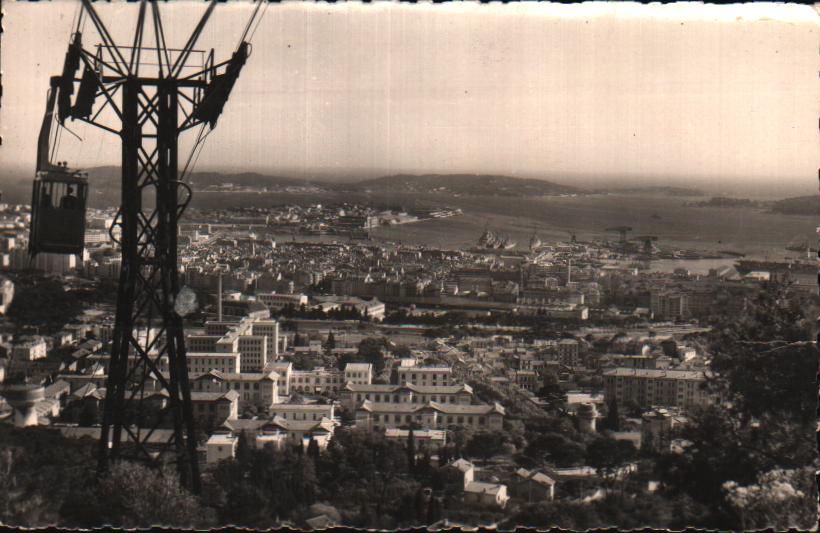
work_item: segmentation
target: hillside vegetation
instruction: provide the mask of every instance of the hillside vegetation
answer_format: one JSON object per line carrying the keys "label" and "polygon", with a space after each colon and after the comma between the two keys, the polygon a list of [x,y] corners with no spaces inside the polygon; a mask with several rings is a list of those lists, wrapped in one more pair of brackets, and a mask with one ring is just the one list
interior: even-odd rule
{"label": "hillside vegetation", "polygon": [[791,215],[811,215],[815,216],[820,214],[820,195],[805,196],[783,199],[772,203],[771,211],[777,213]]}
{"label": "hillside vegetation", "polygon": [[585,193],[583,189],[538,179],[528,179],[494,175],[458,174],[428,174],[424,175],[396,175],[361,181],[343,188],[358,191],[391,192],[444,192],[469,195],[506,196],[535,196]]}

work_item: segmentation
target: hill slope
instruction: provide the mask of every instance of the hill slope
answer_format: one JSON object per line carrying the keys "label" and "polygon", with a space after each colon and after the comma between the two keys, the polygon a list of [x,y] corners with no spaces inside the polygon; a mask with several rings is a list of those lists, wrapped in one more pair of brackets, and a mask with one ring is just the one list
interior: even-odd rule
{"label": "hill slope", "polygon": [[[308,180],[248,172],[233,174],[209,171],[192,172],[187,179],[196,188],[202,188],[210,186],[217,186],[230,183],[236,186],[265,187],[283,187],[312,185]],[[114,180],[111,184],[119,184],[120,174],[120,167],[110,166],[88,168],[89,180],[92,185],[103,181]]]}
{"label": "hill slope", "polygon": [[537,179],[529,179],[492,175],[458,174],[445,174],[409,175],[401,174],[376,178],[342,186],[343,190],[382,192],[431,192],[436,191],[467,195],[508,196],[534,196],[585,193],[582,189]]}
{"label": "hill slope", "polygon": [[772,212],[790,215],[808,215],[817,216],[820,212],[820,195],[811,195],[784,199],[773,202],[771,209]]}

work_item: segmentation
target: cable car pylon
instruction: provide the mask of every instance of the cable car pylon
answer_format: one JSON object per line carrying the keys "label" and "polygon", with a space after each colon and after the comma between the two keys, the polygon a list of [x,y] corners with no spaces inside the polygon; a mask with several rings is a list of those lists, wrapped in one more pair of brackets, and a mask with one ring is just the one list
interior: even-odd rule
{"label": "cable car pylon", "polygon": [[[168,48],[158,4],[141,0],[131,47],[117,45],[89,0],[82,0],[82,8],[67,52],[63,72],[52,83],[60,125],[68,118],[88,123],[121,137],[122,201],[111,229],[122,252],[115,323],[98,452],[98,473],[105,474],[111,462],[120,459],[142,460],[154,465],[175,463],[183,485],[196,492],[200,490],[196,431],[187,366],[182,319],[173,306],[180,289],[177,262],[177,229],[179,220],[191,199],[192,189],[180,179],[178,167],[178,139],[183,132],[196,127],[202,128],[193,150],[197,150],[204,128],[213,128],[250,53],[250,44],[245,38],[260,9],[258,4],[238,45],[229,59],[215,63],[213,50],[207,53],[194,48],[219,0],[211,0],[183,48]],[[101,41],[93,50],[84,47],[81,32],[83,15],[90,20]],[[153,47],[143,44],[148,33],[153,33]]]}

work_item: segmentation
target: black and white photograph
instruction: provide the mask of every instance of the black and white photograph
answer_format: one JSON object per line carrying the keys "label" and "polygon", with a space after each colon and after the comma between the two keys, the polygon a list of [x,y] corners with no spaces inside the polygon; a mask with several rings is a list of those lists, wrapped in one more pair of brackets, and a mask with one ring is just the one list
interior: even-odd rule
{"label": "black and white photograph", "polygon": [[351,530],[637,529],[751,531],[815,530],[818,522],[818,380],[820,195],[820,7],[790,3],[312,2],[250,0],[6,1],[0,7],[0,527],[69,529],[116,528]]}

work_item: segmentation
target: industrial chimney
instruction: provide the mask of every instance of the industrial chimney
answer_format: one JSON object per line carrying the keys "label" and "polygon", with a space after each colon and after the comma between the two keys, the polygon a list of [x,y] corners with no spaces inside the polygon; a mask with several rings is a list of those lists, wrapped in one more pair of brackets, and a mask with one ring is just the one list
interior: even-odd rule
{"label": "industrial chimney", "polygon": [[217,304],[217,308],[218,320],[220,323],[223,319],[222,300],[223,291],[222,280],[222,272],[220,271],[218,278],[218,285]]}

